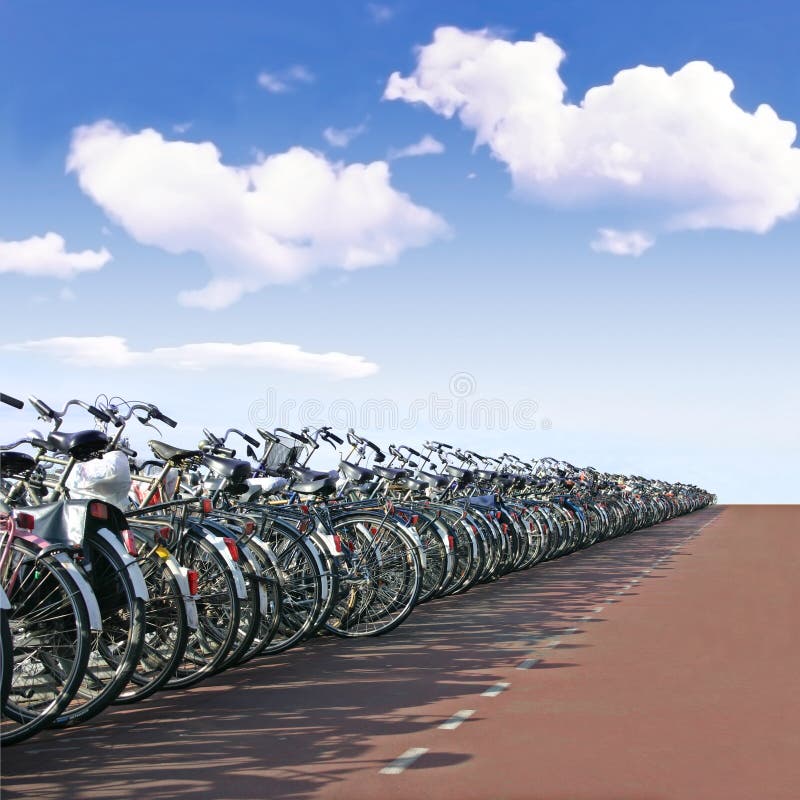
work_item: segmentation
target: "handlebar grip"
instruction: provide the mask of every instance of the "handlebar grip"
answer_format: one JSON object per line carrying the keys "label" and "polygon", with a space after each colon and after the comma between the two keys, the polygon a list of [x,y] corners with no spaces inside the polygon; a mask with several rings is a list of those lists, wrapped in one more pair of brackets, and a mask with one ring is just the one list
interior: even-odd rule
{"label": "handlebar grip", "polygon": [[276,444],[279,440],[277,436],[263,428],[257,426],[257,431],[262,437],[266,441],[268,441]]}
{"label": "handlebar grip", "polygon": [[258,447],[259,446],[259,442],[255,439],[247,434],[244,434],[243,437],[245,441],[249,444],[254,447]]}
{"label": "handlebar grip", "polygon": [[276,428],[276,431],[280,431],[288,435],[298,441],[303,442],[307,444],[314,444],[308,437],[303,434],[294,432],[287,429],[281,428]]}
{"label": "handlebar grip", "polygon": [[328,431],[327,436],[328,438],[334,440],[337,444],[342,445],[343,443],[343,439],[342,439],[338,436]]}
{"label": "handlebar grip", "polygon": [[21,410],[24,406],[24,402],[13,397],[0,392],[0,402],[1,402],[6,404]]}
{"label": "handlebar grip", "polygon": [[157,417],[158,419],[172,428],[176,428],[178,423],[174,420],[157,410]]}
{"label": "handlebar grip", "polygon": [[32,446],[46,450],[48,449],[48,445],[46,441],[39,438],[35,437],[30,439],[30,443]]}
{"label": "handlebar grip", "polygon": [[103,422],[110,423],[112,418],[105,412],[98,408],[93,405],[88,405],[86,408],[87,411],[97,419]]}

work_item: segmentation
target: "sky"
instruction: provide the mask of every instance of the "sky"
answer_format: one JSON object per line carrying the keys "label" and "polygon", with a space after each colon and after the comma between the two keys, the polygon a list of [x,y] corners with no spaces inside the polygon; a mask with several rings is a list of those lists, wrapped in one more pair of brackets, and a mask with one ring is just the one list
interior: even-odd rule
{"label": "sky", "polygon": [[[75,4],[0,0],[0,266],[2,391],[18,396],[36,395],[54,406],[103,394],[155,403],[181,424],[159,436],[174,445],[194,446],[203,428],[320,424],[355,428],[379,442],[418,445],[429,437],[491,454],[552,455],[582,465],[700,484],[727,502],[799,502],[794,472],[800,399],[798,284],[800,158],[795,127],[800,115],[796,43],[800,6],[784,1],[710,3],[571,0],[364,3],[353,0],[296,3],[94,2]],[[33,412],[1,407],[0,441],[10,441],[36,424]],[[130,430],[139,450],[156,431]],[[75,412],[64,428],[85,427],[87,418]]]}

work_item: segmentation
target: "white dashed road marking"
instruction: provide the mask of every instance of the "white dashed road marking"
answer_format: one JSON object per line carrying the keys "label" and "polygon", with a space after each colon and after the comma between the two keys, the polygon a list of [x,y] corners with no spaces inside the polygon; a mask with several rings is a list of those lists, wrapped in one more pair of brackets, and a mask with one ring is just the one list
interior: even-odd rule
{"label": "white dashed road marking", "polygon": [[526,670],[531,668],[539,663],[540,659],[536,658],[529,658],[524,660],[517,665],[516,669],[522,670]]}
{"label": "white dashed road marking", "polygon": [[509,682],[501,682],[492,686],[483,692],[481,696],[488,697],[494,697],[498,695],[510,686]]}
{"label": "white dashed road marking", "polygon": [[443,730],[454,730],[475,713],[475,710],[463,710],[458,712],[445,722],[438,727]]}
{"label": "white dashed road marking", "polygon": [[407,768],[413,764],[418,758],[428,752],[428,748],[412,748],[406,751],[389,765],[380,770],[380,774],[393,775],[402,773]]}

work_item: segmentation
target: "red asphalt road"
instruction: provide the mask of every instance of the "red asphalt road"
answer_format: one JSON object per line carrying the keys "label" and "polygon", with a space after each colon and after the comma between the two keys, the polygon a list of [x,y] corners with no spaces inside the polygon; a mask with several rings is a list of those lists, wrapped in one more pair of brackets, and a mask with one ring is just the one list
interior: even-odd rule
{"label": "red asphalt road", "polygon": [[[800,647],[794,615],[800,606],[800,507],[731,506],[708,509],[592,548],[473,591],[419,608],[401,629],[379,640],[353,642],[322,638],[286,654],[226,672],[189,691],[160,696],[135,706],[114,708],[81,728],[44,734],[2,752],[3,798],[294,798],[387,798],[529,799],[794,798],[800,797],[800,729],[797,698]],[[412,747],[426,751],[399,775],[380,771]],[[437,727],[462,710],[475,713],[449,731]],[[498,682],[509,685],[495,697],[481,694]],[[516,668],[526,659],[539,659],[528,669]]]}

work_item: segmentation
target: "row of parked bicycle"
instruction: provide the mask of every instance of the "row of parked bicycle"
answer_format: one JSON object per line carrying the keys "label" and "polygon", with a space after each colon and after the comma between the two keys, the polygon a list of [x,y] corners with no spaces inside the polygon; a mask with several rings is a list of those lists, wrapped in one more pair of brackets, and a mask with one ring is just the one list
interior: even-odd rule
{"label": "row of parked bicycle", "polygon": [[[125,427],[134,419],[145,425],[177,425],[153,404],[103,397],[91,404],[71,399],[60,412],[32,396],[28,402],[50,429],[46,435],[36,431],[0,448],[0,605],[2,609],[2,743],[15,743],[48,725],[62,727],[87,720],[109,705],[143,699],[160,689],[191,686],[207,676],[257,656],[280,652],[320,632],[354,638],[387,633],[407,618],[416,604],[453,594],[590,545],[714,503],[714,496],[694,486],[605,473],[548,458],[527,462],[507,453],[492,458],[431,440],[422,448],[390,445],[386,451],[350,429],[344,440],[327,427],[299,431],[256,429],[258,438],[232,427],[219,436],[206,429],[198,448],[182,449],[154,439],[148,443],[153,457],[142,462],[129,446]],[[325,444],[342,450],[337,471],[310,470],[309,458]],[[94,417],[95,427],[71,434],[60,429],[67,411],[80,408]],[[23,402],[1,394],[2,402],[22,409]],[[246,459],[236,458],[233,441],[245,448]]]}

